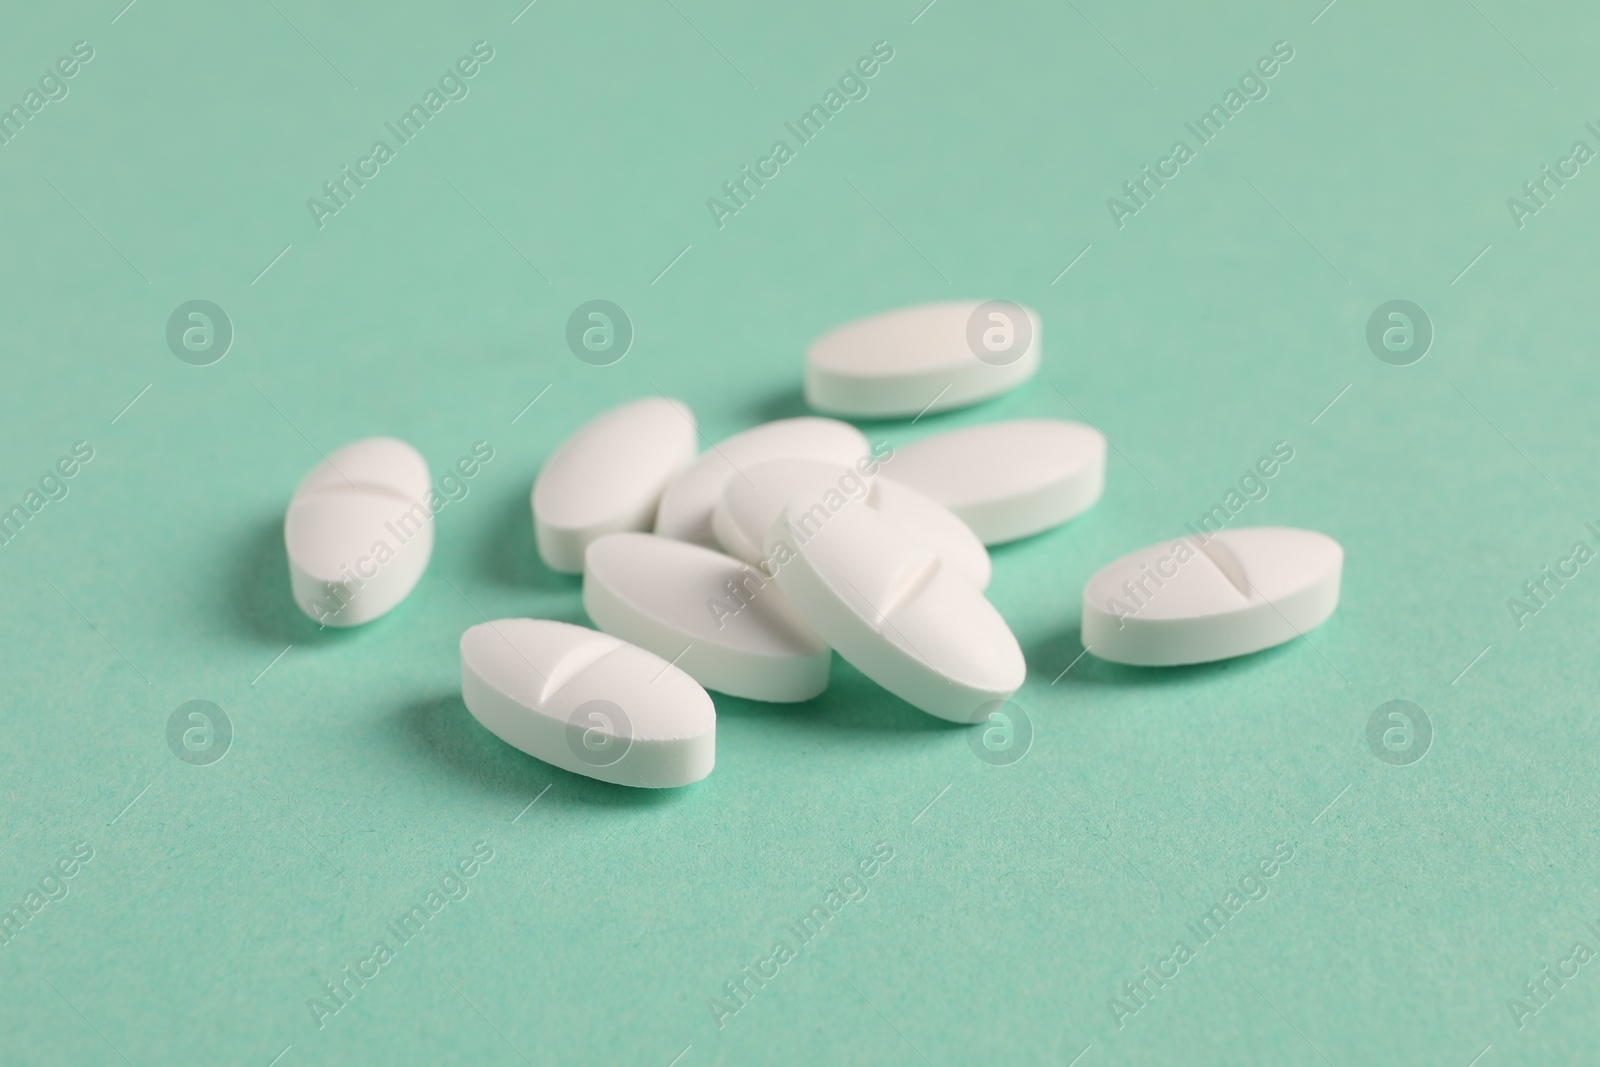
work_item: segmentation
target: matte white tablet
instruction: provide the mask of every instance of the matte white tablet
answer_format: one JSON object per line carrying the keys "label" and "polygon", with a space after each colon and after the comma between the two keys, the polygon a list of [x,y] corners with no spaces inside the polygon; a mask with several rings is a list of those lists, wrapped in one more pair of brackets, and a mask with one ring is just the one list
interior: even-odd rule
{"label": "matte white tablet", "polygon": [[800,495],[812,502],[807,510],[820,505],[834,510],[848,503],[863,503],[891,517],[935,551],[949,565],[980,589],[986,588],[991,574],[990,558],[982,542],[957,516],[925,495],[890,478],[876,475],[881,464],[870,460],[847,468],[816,460],[772,460],[747,469],[743,478],[730,479],[713,515],[713,531],[726,552],[754,565],[762,563],[764,537],[792,499]]}
{"label": "matte white tablet", "polygon": [[1091,577],[1083,590],[1082,639],[1090,652],[1104,659],[1133,665],[1162,666],[1201,663],[1247,654],[1288,641],[1323,623],[1337,607],[1343,559],[1342,546],[1322,533],[1289,527],[1248,527],[1220,531],[1203,541],[1195,537],[1160,543],[1115,560]]}
{"label": "matte white tablet", "polygon": [[996,544],[1035,534],[1068,521],[1097,502],[1104,487],[1106,441],[1093,427],[1063,420],[1023,419],[978,425],[939,434],[896,449],[891,467],[894,477],[941,503],[966,522],[986,544]]}
{"label": "matte white tablet", "polygon": [[815,340],[806,351],[805,397],[815,409],[835,414],[876,418],[913,416],[960,407],[1004,393],[1034,376],[1040,361],[1040,320],[1034,311],[1006,301],[961,300],[912,306],[878,314],[843,325]]}
{"label": "matte white tablet", "polygon": [[626,533],[604,536],[587,549],[583,594],[585,610],[599,629],[664,657],[707,688],[735,696],[770,702],[796,702],[814,698],[827,687],[832,651],[792,609],[774,581],[746,563],[702,546],[649,534]]}
{"label": "matte white tablet", "polygon": [[658,656],[606,634],[558,621],[511,617],[477,625],[463,633],[460,644],[463,701],[475,718],[502,740],[539,759],[578,774],[621,785],[656,788],[684,785],[705,778],[715,765],[715,711],[710,697],[694,679]]}
{"label": "matte white tablet", "polygon": [[799,417],[767,423],[725,438],[703,454],[665,489],[653,531],[660,535],[712,547],[718,545],[711,527],[713,509],[730,479],[743,477],[740,472],[762,461],[784,458],[806,458],[826,461],[849,467],[869,451],[865,436],[856,428],[837,420],[814,417]]}
{"label": "matte white tablet", "polygon": [[391,437],[371,437],[343,446],[312,468],[295,491],[285,514],[284,533],[293,597],[304,613],[325,625],[347,627],[370,621],[393,609],[417,584],[430,559],[434,535],[428,468],[422,456],[407,443]]}
{"label": "matte white tablet", "polygon": [[824,517],[806,513],[811,503],[804,496],[795,499],[769,533],[766,547],[777,566],[777,582],[799,614],[843,657],[885,688],[930,714],[953,721],[970,722],[985,705],[1008,698],[1023,683],[1026,667],[1020,647],[1001,616],[972,583],[941,562],[940,557],[893,520],[871,508],[848,505]]}
{"label": "matte white tablet", "polygon": [[606,533],[648,530],[654,522],[665,486],[695,460],[697,431],[692,413],[679,401],[653,397],[627,403],[600,414],[576,429],[544,464],[533,487],[531,499],[539,554],[553,570],[574,574],[583,572],[583,553],[589,542]]}

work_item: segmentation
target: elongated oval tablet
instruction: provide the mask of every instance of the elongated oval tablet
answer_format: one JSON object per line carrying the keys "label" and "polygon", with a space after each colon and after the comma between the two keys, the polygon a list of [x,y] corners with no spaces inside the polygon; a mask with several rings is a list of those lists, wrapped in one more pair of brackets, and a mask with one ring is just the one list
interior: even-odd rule
{"label": "elongated oval tablet", "polygon": [[898,417],[957,408],[1003,393],[1031,378],[1040,361],[1040,319],[1034,311],[1005,301],[962,300],[906,307],[854,321],[817,338],[807,349],[805,395],[809,404],[824,412],[863,417]]}
{"label": "elongated oval tablet", "polygon": [[312,468],[295,491],[285,514],[284,533],[293,597],[304,613],[325,625],[349,627],[375,619],[395,607],[418,582],[430,559],[434,535],[428,468],[422,456],[407,443],[391,437],[371,437],[343,446]]}
{"label": "elongated oval tablet", "polygon": [[665,489],[653,531],[659,535],[712,547],[717,545],[711,524],[714,508],[729,480],[756,463],[778,458],[811,458],[849,467],[868,452],[867,440],[858,429],[837,420],[814,417],[800,417],[770,422],[730,436],[703,454]]}
{"label": "elongated oval tablet", "polygon": [[1003,619],[981,592],[899,524],[871,507],[848,506],[820,515],[803,495],[792,502],[767,536],[767,549],[776,566],[777,583],[799,614],[844,658],[885,688],[931,715],[968,723],[985,704],[1006,699],[1023,683],[1026,667],[1020,647]]}
{"label": "elongated oval tablet", "polygon": [[711,516],[713,533],[724,551],[751,564],[759,564],[764,557],[764,539],[791,499],[802,495],[819,504],[826,496],[836,508],[848,503],[867,499],[880,465],[870,457],[853,466],[810,458],[784,458],[768,460],[744,467],[741,477],[729,478]]}
{"label": "elongated oval tablet", "polygon": [[702,546],[649,534],[626,533],[601,537],[587,549],[583,592],[585,609],[599,629],[664,657],[707,688],[740,697],[771,702],[794,702],[812,699],[827,687],[832,651],[794,611],[773,581],[748,564]]}
{"label": "elongated oval tablet", "polygon": [[997,544],[1035,534],[1075,517],[1098,501],[1104,486],[1106,441],[1093,427],[1061,420],[1024,419],[978,425],[943,433],[896,449],[890,464],[894,477],[946,506],[971,527],[985,544]]}
{"label": "elongated oval tablet", "polygon": [[891,477],[883,476],[876,480],[867,504],[889,518],[937,553],[946,566],[981,590],[986,589],[991,577],[991,561],[987,549],[973,530],[950,510],[919,491]]}
{"label": "elongated oval tablet", "polygon": [[715,710],[708,693],[688,675],[652,653],[605,634],[559,621],[513,618],[479,624],[464,632],[460,644],[463,701],[476,719],[504,741],[541,760],[573,772],[615,784],[653,788],[680,786],[705,778],[713,768],[715,748]]}
{"label": "elongated oval tablet", "polygon": [[539,554],[554,571],[582,573],[584,551],[590,541],[606,533],[648,530],[654,521],[664,488],[693,462],[697,450],[694,416],[682,402],[654,397],[630,402],[604,412],[575,430],[545,463],[534,484],[531,499]]}
{"label": "elongated oval tablet", "polygon": [[1164,666],[1208,662],[1258,651],[1293,639],[1325,621],[1337,607],[1343,559],[1342,546],[1322,533],[1289,527],[1248,527],[1220,531],[1203,541],[1195,536],[1153,545],[1108,564],[1089,579],[1083,594],[1082,638],[1089,651],[1104,659],[1133,665]]}
{"label": "elongated oval tablet", "polygon": [[877,476],[879,464],[869,458],[850,468],[815,460],[773,460],[744,469],[744,477],[731,478],[713,514],[713,530],[725,550],[746,562],[759,565],[764,559],[764,537],[792,499],[800,495],[809,501],[807,511],[819,506],[835,508],[858,501],[891,517],[938,554],[949,565],[980,589],[986,588],[992,571],[988,552],[973,532],[954,514],[925,495],[887,477]]}

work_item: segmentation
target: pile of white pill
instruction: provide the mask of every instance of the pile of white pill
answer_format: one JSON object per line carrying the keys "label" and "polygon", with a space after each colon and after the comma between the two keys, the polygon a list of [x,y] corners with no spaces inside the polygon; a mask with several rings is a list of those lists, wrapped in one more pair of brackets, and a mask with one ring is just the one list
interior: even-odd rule
{"label": "pile of white pill", "polygon": [[[651,396],[600,413],[571,434],[541,467],[530,497],[538,552],[549,568],[583,576],[583,606],[598,631],[554,620],[500,619],[467,629],[459,646],[464,703],[482,724],[508,743],[551,764],[615,784],[664,788],[698,781],[714,766],[716,713],[708,690],[769,703],[806,701],[826,690],[834,651],[887,690],[929,714],[957,722],[980,723],[1022,685],[1027,667],[1014,633],[983,593],[992,574],[988,546],[1033,535],[1073,519],[1100,499],[1107,443],[1094,428],[1060,420],[1024,419],[968,427],[892,450],[833,417],[797,417],[759,425],[700,450],[695,415],[680,401]],[[1113,561],[1090,578],[1081,597],[1085,649],[1106,660],[1144,666],[1192,664],[1239,656],[1285,642],[1326,621],[1337,605],[1343,550],[1320,532],[1253,526],[1204,533],[1150,546]],[[392,438],[369,438],[336,450],[306,476],[290,501],[284,528],[292,588],[301,610],[325,625],[353,626],[387,613],[415,587],[431,555],[435,506],[426,462],[411,446]],[[815,341],[806,354],[806,398],[818,411],[875,419],[909,417],[977,402],[1023,384],[1040,365],[1038,315],[1008,302],[957,301],[902,309],[848,324]]]}

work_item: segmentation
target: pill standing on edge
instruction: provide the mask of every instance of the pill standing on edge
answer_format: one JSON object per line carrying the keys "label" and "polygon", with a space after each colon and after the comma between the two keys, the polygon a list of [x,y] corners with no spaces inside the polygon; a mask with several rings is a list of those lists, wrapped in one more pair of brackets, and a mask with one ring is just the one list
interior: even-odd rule
{"label": "pill standing on edge", "polygon": [[627,403],[600,414],[575,430],[546,461],[533,486],[531,501],[539,556],[554,570],[575,574],[582,573],[584,550],[590,541],[606,533],[648,530],[654,522],[664,488],[695,459],[697,434],[693,414],[679,401],[656,396]]}
{"label": "pill standing on edge", "polygon": [[528,754],[569,771],[614,784],[652,788],[680,786],[705,778],[713,769],[715,752],[715,709],[710,697],[698,683],[662,658],[616,638],[583,627],[551,620],[512,618],[482,623],[464,632],[460,644],[463,701],[473,716],[496,736]]}
{"label": "pill standing on edge", "polygon": [[1258,651],[1293,639],[1325,621],[1337,607],[1343,559],[1342,546],[1322,533],[1289,527],[1246,527],[1152,545],[1112,562],[1093,575],[1084,586],[1081,633],[1086,649],[1102,659],[1139,666],[1170,666],[1208,662]]}
{"label": "pill standing on edge", "polygon": [[793,498],[801,494],[812,502],[806,511],[860,502],[897,521],[979,589],[986,588],[992,572],[987,549],[968,526],[942,505],[908,486],[878,474],[881,465],[868,456],[850,468],[814,460],[773,460],[744,469],[744,477],[730,479],[713,515],[713,529],[721,545],[728,553],[755,565],[762,562],[765,536]]}
{"label": "pill standing on edge", "polygon": [[662,496],[654,530],[659,535],[712,547],[718,546],[711,526],[713,510],[729,479],[742,477],[743,469],[766,460],[785,458],[808,458],[828,461],[843,466],[852,465],[869,451],[865,436],[853,426],[833,419],[805,416],[766,423],[730,436],[710,448],[668,485]]}
{"label": "pill standing on edge", "polygon": [[894,450],[893,476],[941,503],[966,522],[986,544],[994,545],[1035,534],[1067,521],[1091,507],[1102,494],[1105,474],[1106,440],[1096,429],[1076,422],[1045,419],[1023,419],[976,425],[939,434]]}
{"label": "pill standing on edge", "polygon": [[767,536],[766,546],[775,566],[778,584],[798,613],[848,661],[879,684],[930,715],[967,723],[988,703],[1006,700],[1025,681],[1026,665],[1018,642],[1000,615],[979,590],[892,519],[871,508],[848,505],[818,514],[804,495],[794,499]]}
{"label": "pill standing on edge", "polygon": [[739,560],[702,546],[649,534],[625,533],[598,538],[587,549],[583,591],[585,611],[601,630],[666,658],[708,689],[759,701],[796,702],[814,698],[827,687],[832,651],[794,611],[770,576]]}
{"label": "pill standing on edge", "polygon": [[902,417],[957,408],[1004,393],[1032,377],[1040,363],[1040,319],[1032,310],[1004,301],[961,300],[912,306],[877,314],[841,326],[816,339],[806,351],[806,401],[822,412],[861,417]]}
{"label": "pill standing on edge", "polygon": [[395,607],[415,587],[430,559],[434,535],[429,472],[425,460],[411,445],[392,437],[370,437],[341,447],[312,468],[296,489],[285,513],[284,536],[294,600],[304,613],[327,626],[349,627],[375,619]]}

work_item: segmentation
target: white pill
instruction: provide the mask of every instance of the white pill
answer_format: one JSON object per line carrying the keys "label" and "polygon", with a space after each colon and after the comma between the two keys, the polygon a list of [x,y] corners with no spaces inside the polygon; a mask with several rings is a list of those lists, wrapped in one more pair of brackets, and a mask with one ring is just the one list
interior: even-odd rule
{"label": "white pill", "polygon": [[947,432],[897,449],[889,463],[895,478],[943,504],[969,525],[985,544],[993,545],[1035,534],[1071,519],[1096,503],[1104,487],[1106,441],[1093,427],[1061,420],[1025,419],[979,425]]}
{"label": "white pill", "polygon": [[655,788],[679,786],[705,778],[713,769],[715,750],[715,709],[707,692],[689,676],[656,655],[608,635],[559,621],[513,618],[479,624],[464,632],[460,644],[463,701],[477,720],[504,741],[537,758],[570,771],[615,784]]}
{"label": "white pill", "polygon": [[799,614],[843,657],[883,687],[930,714],[954,721],[971,722],[986,705],[1007,699],[1022,683],[1027,669],[1019,645],[1002,618],[976,587],[896,522],[872,508],[848,506],[819,515],[804,496],[795,499],[769,533],[766,546],[776,568],[777,583]]}
{"label": "white pill", "polygon": [[664,488],[693,461],[697,450],[694,416],[682,402],[656,397],[629,402],[600,414],[574,431],[545,463],[534,485],[531,498],[539,554],[552,569],[567,573],[582,573],[584,548],[594,539],[606,533],[648,530],[653,523]]}
{"label": "white pill", "polygon": [[835,329],[814,341],[807,349],[805,395],[812,407],[832,413],[866,417],[896,417],[957,408],[1003,393],[1031,378],[1040,361],[1040,320],[1034,311],[1009,302],[964,300],[912,306],[864,318]]}
{"label": "white pill", "polygon": [[718,545],[711,526],[714,508],[730,478],[738,478],[745,468],[767,460],[783,458],[807,458],[829,461],[841,466],[851,465],[868,452],[867,440],[860,431],[841,421],[815,417],[800,417],[766,423],[724,439],[702,455],[667,487],[662,496],[654,530],[659,535],[712,547]]}
{"label": "white pill", "polygon": [[351,627],[377,618],[395,607],[418,582],[430,559],[434,535],[428,468],[422,456],[408,444],[392,437],[372,437],[345,445],[314,466],[296,489],[285,514],[284,535],[294,601],[310,618],[330,626]]}
{"label": "white pill", "polygon": [[764,537],[794,497],[801,496],[811,502],[808,509],[860,502],[892,518],[938,554],[950,566],[981,590],[987,586],[992,571],[988,552],[970,528],[947,509],[920,492],[884,476],[877,476],[878,462],[868,456],[850,468],[814,460],[773,460],[746,468],[743,478],[730,479],[713,515],[713,529],[721,546],[729,553],[757,566],[764,560]]}
{"label": "white pill", "polygon": [[891,477],[883,476],[876,480],[868,504],[894,521],[937,554],[946,566],[981,590],[986,589],[991,577],[991,561],[987,549],[972,528],[947,508],[921,492]]}
{"label": "white pill", "polygon": [[1340,544],[1319,532],[1287,527],[1251,527],[1220,531],[1203,541],[1195,536],[1154,545],[1113,561],[1090,578],[1083,591],[1082,639],[1090,652],[1106,660],[1144,666],[1166,666],[1207,662],[1255,652],[1290,640],[1324,622],[1337,607],[1343,555]]}
{"label": "white pill", "polygon": [[789,605],[774,582],[746,563],[701,546],[648,534],[612,534],[592,542],[587,551],[583,593],[585,610],[599,629],[670,660],[704,687],[735,696],[774,703],[811,700],[827,687],[832,651]]}

